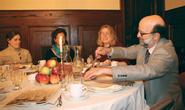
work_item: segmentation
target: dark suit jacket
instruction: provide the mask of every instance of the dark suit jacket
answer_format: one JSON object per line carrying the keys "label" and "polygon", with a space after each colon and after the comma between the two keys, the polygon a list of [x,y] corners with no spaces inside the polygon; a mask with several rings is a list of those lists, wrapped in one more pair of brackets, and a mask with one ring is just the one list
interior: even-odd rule
{"label": "dark suit jacket", "polygon": [[132,65],[121,67],[113,67],[112,69],[113,75],[113,79],[114,81],[125,80],[144,80],[146,98],[147,104],[152,105],[158,102],[159,100],[168,96],[172,96],[175,102],[175,106],[177,106],[177,97],[181,98],[181,90],[177,80],[178,66],[178,59],[175,50],[171,41],[165,39],[161,39],[158,43],[153,52],[150,56],[147,64],[144,64],[144,61],[146,50],[147,49],[140,45],[136,45],[126,48],[122,48],[118,47],[112,48],[113,52],[111,57],[125,58],[132,59],[136,59],[136,65]]}

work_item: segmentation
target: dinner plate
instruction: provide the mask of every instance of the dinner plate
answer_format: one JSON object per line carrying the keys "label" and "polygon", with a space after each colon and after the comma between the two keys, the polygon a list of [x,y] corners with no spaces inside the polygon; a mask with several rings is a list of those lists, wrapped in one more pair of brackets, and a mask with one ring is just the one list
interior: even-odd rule
{"label": "dinner plate", "polygon": [[112,83],[112,81],[108,80],[107,81],[103,80],[105,81],[95,80],[91,80],[93,81],[87,81],[83,83],[87,86],[87,87],[89,91],[97,93],[110,93],[119,91],[123,89],[123,86],[116,84]]}
{"label": "dinner plate", "polygon": [[90,87],[89,85],[88,90],[96,93],[111,93],[119,91],[123,89],[124,88],[120,85],[115,84],[113,85],[112,85],[108,87],[98,87],[94,86]]}

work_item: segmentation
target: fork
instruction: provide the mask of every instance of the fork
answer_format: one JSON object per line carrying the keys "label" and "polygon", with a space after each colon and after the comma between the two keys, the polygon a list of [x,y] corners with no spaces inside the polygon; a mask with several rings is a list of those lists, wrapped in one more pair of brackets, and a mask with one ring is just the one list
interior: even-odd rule
{"label": "fork", "polygon": [[59,107],[62,106],[62,94],[58,97],[57,101],[57,105],[55,106]]}

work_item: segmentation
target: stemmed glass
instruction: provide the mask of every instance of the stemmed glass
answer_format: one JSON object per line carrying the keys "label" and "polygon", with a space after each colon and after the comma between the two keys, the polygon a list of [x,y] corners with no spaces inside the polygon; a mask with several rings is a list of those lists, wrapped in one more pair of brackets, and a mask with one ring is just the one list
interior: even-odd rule
{"label": "stemmed glass", "polygon": [[7,80],[7,70],[8,72],[10,68],[9,65],[2,65],[4,66],[0,66],[0,81],[3,82]]}
{"label": "stemmed glass", "polygon": [[71,63],[67,62],[64,62],[63,65],[63,70],[60,71],[60,75],[62,80],[61,82],[63,90],[67,90],[67,87],[72,80],[73,80],[73,76],[72,67],[73,65],[71,61]]}
{"label": "stemmed glass", "polygon": [[10,81],[11,80],[14,87],[14,88],[12,89],[17,90],[21,89],[21,85],[23,81],[26,77],[26,73],[20,70],[15,70],[13,71],[12,72],[10,77]]}
{"label": "stemmed glass", "polygon": [[4,70],[2,66],[0,66],[0,81],[2,82],[4,78],[3,79]]}

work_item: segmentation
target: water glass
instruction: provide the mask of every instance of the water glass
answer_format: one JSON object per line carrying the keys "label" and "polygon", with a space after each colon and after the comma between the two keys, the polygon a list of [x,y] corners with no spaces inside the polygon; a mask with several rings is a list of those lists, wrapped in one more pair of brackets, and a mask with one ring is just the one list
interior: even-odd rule
{"label": "water glass", "polygon": [[11,73],[10,80],[11,80],[14,87],[13,89],[16,90],[18,90],[22,88],[21,85],[23,81],[26,77],[26,73],[20,70],[15,70]]}
{"label": "water glass", "polygon": [[3,82],[7,80],[7,73],[6,75],[7,71],[11,70],[10,69],[10,66],[8,65],[2,65],[4,66],[0,66],[0,81]]}

